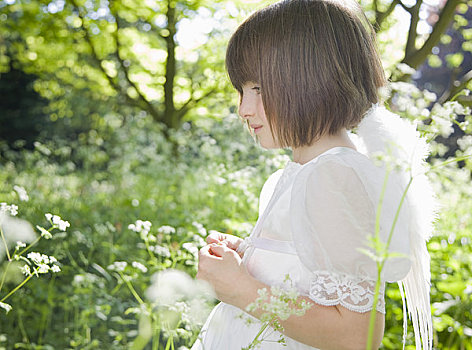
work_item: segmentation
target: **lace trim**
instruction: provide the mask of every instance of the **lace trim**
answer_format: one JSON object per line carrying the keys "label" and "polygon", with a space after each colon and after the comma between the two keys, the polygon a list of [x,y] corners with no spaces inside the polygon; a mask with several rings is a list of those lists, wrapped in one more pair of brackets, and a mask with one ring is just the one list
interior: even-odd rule
{"label": "lace trim", "polygon": [[[318,271],[313,273],[313,278],[310,284],[309,297],[318,304],[326,306],[340,305],[352,311],[363,313],[372,310],[374,298],[376,281],[365,278],[325,271]],[[385,308],[384,293],[385,287],[382,283],[380,290],[377,306],[377,310],[385,315]]]}

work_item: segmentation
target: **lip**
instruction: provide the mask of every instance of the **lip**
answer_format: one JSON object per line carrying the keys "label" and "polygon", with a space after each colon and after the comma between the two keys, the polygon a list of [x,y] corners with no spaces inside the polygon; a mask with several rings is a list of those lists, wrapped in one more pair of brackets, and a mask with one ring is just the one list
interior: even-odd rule
{"label": "lip", "polygon": [[255,135],[256,134],[262,129],[263,125],[252,125],[251,123],[250,127],[254,130]]}

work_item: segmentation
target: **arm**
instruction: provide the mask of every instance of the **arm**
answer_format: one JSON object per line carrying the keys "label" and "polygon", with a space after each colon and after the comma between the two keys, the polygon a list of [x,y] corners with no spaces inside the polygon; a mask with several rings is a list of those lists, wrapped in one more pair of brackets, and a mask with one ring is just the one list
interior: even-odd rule
{"label": "arm", "polygon": [[[370,313],[359,313],[351,311],[341,306],[322,306],[315,304],[302,316],[292,316],[286,320],[281,322],[285,335],[305,344],[325,350],[335,349],[336,350],[365,349],[369,322]],[[219,300],[237,307],[243,310],[258,297],[257,291],[265,287],[270,291],[270,287],[252,277],[246,269],[237,253],[223,245],[210,244],[200,250],[198,271],[197,278],[208,281],[214,288]],[[383,333],[384,316],[378,312],[374,343],[374,350],[379,348]],[[257,318],[261,316],[260,309],[251,314]],[[300,297],[309,301],[308,297]],[[237,288],[234,287],[237,280]]]}

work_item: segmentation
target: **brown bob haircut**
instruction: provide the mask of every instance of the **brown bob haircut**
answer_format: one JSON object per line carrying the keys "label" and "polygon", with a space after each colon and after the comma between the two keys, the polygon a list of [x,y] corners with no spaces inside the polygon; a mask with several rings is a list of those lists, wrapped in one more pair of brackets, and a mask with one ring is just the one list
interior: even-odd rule
{"label": "brown bob haircut", "polygon": [[242,94],[242,86],[246,83],[252,82],[260,84],[263,104],[271,131],[281,147],[298,147],[310,145],[325,134],[334,134],[342,128],[351,129],[357,126],[368,109],[379,100],[378,89],[386,85],[385,76],[376,47],[375,34],[372,27],[359,6],[354,0],[284,0],[256,12],[240,25],[231,38],[226,52],[226,67],[233,86]]}

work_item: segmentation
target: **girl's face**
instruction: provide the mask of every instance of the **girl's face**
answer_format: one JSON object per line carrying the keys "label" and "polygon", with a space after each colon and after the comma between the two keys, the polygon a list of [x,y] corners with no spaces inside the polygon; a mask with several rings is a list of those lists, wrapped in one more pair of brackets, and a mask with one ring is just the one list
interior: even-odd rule
{"label": "girl's face", "polygon": [[261,146],[267,149],[274,148],[279,148],[278,144],[272,135],[266,116],[263,105],[260,86],[257,83],[249,82],[242,86],[242,94],[240,97],[239,114],[248,124],[251,130],[258,140]]}

